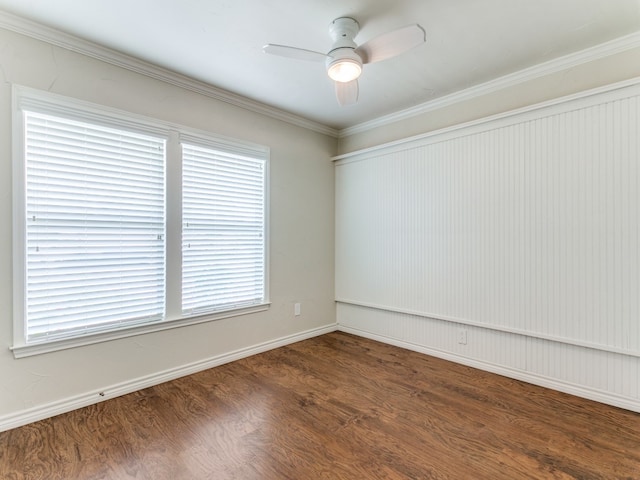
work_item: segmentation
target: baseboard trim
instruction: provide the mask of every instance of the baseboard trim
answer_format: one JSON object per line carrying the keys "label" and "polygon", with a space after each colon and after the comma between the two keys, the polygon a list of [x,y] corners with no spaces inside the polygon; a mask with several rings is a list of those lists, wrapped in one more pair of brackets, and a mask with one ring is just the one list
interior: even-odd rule
{"label": "baseboard trim", "polygon": [[338,324],[337,331],[343,332],[424,354],[493,373],[543,387],[613,406],[640,413],[640,402],[636,402],[627,398],[621,397],[604,392],[561,381],[551,378],[486,362],[476,360],[445,351],[370,332]]}
{"label": "baseboard trim", "polygon": [[97,391],[93,391],[35,407],[12,414],[0,418],[0,432],[12,429],[61,414],[133,392],[228,363],[324,334],[332,332],[337,330],[337,324],[330,324],[325,326],[294,334],[215,356],[199,361],[105,387]]}

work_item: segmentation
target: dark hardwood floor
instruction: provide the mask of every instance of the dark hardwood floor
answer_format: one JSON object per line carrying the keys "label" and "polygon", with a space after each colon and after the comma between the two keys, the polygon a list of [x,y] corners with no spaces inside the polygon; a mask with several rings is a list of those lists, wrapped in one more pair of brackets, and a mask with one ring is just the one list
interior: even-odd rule
{"label": "dark hardwood floor", "polygon": [[343,479],[640,479],[640,415],[346,334],[331,333],[0,434],[0,478],[5,479],[293,479],[298,480]]}

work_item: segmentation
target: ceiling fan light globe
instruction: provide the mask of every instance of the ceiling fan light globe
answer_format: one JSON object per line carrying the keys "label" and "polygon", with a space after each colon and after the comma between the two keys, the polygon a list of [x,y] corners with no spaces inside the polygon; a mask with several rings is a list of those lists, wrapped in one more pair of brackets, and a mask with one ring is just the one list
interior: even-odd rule
{"label": "ceiling fan light globe", "polygon": [[328,69],[328,76],[335,81],[344,83],[352,81],[358,78],[362,71],[361,65],[357,62],[350,59],[342,59],[331,63]]}
{"label": "ceiling fan light globe", "polygon": [[346,83],[354,80],[358,78],[362,71],[362,61],[359,55],[356,53],[354,48],[348,47],[338,47],[331,51],[328,56],[326,64],[328,76],[335,81]]}

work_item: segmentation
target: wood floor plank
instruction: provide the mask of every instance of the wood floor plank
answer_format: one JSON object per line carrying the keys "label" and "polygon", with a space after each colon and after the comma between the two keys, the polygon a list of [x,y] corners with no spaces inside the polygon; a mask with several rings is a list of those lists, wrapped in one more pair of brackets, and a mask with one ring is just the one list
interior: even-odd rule
{"label": "wood floor plank", "polygon": [[257,480],[340,479],[475,479],[640,479],[640,415],[344,333],[333,333],[261,354],[0,434],[0,478],[12,480],[175,479]]}

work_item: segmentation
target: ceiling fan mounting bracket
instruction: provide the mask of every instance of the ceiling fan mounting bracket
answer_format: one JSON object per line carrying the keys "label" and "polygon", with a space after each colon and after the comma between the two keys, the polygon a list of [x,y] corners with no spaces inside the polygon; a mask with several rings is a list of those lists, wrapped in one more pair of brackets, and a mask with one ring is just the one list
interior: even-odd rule
{"label": "ceiling fan mounting bracket", "polygon": [[333,42],[332,50],[345,47],[352,48],[356,48],[357,46],[354,41],[355,36],[359,33],[359,24],[355,19],[348,17],[342,17],[334,20],[329,27],[329,32]]}

